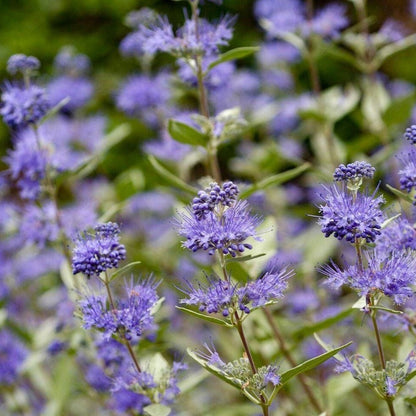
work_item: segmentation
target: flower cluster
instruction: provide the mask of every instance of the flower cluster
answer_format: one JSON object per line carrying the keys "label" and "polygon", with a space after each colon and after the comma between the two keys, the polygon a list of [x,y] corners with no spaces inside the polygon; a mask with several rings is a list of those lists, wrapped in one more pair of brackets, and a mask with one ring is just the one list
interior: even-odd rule
{"label": "flower cluster", "polygon": [[197,197],[194,198],[192,202],[192,209],[195,216],[198,220],[206,218],[207,214],[214,211],[215,208],[220,205],[227,207],[234,205],[239,191],[238,187],[232,181],[227,181],[221,187],[215,182],[211,183],[205,190],[200,190]]}
{"label": "flower cluster", "polygon": [[119,236],[120,230],[117,224],[113,223],[108,223],[95,226],[95,235],[85,233],[77,238],[75,247],[73,251],[72,266],[74,274],[83,273],[89,277],[95,275],[99,276],[103,272],[109,269],[118,267],[118,263],[126,258],[126,251],[124,245],[119,243]]}
{"label": "flower cluster", "polygon": [[325,203],[319,206],[321,216],[318,221],[321,227],[322,232],[328,237],[332,234],[339,240],[345,239],[347,241],[353,243],[360,238],[364,239],[368,242],[374,242],[377,236],[381,233],[380,229],[385,217],[379,207],[385,201],[381,196],[375,197],[375,194],[371,195],[367,195],[363,193],[359,193],[355,196],[350,194],[344,187],[340,189],[334,185],[330,187],[324,187],[326,192],[321,196]]}
{"label": "flower cluster", "polygon": [[151,18],[140,18],[135,31],[127,36],[122,42],[120,47],[122,52],[126,55],[139,56],[143,54],[153,55],[158,52],[167,52],[177,56],[191,56],[195,54],[205,55],[212,55],[217,53],[220,46],[227,45],[232,36],[232,27],[234,19],[228,16],[223,17],[218,23],[214,24],[200,18],[197,26],[193,20],[186,20],[184,25],[179,29],[175,33],[167,18],[157,15],[152,15]]}
{"label": "flower cluster", "polygon": [[264,306],[270,303],[276,303],[278,299],[282,297],[284,291],[287,287],[287,280],[294,274],[293,271],[288,271],[284,268],[280,270],[275,268],[257,279],[249,282],[241,286],[237,284],[217,278],[208,278],[208,285],[204,286],[198,282],[195,286],[188,282],[188,289],[182,291],[189,297],[180,300],[180,303],[190,305],[199,305],[199,310],[209,313],[216,313],[221,312],[224,317],[228,316],[239,310],[248,314],[253,309]]}
{"label": "flower cluster", "polygon": [[415,352],[411,351],[405,362],[390,360],[386,362],[385,369],[380,370],[376,370],[373,362],[360,355],[357,354],[349,358],[345,356],[343,361],[339,361],[336,370],[339,373],[349,371],[355,379],[373,389],[380,395],[389,401],[397,394],[401,387],[407,384],[409,375],[416,367]]}
{"label": "flower cluster", "polygon": [[416,279],[414,272],[416,265],[416,259],[412,253],[407,251],[393,251],[387,258],[385,254],[375,250],[375,251],[365,251],[365,258],[367,262],[367,268],[360,264],[350,265],[342,269],[335,264],[321,266],[319,269],[321,273],[328,277],[327,284],[335,288],[339,288],[344,285],[346,285],[359,292],[360,295],[367,296],[373,296],[375,293],[380,292],[389,297],[393,298],[397,304],[402,304],[407,299],[413,295],[412,285],[415,283]]}
{"label": "flower cluster", "polygon": [[21,87],[16,84],[6,84],[1,96],[2,106],[0,109],[0,113],[3,117],[4,120],[11,128],[16,129],[24,127],[31,123],[35,123],[41,119],[46,114],[50,107],[46,94],[44,89],[38,86],[33,84],[26,87]]}
{"label": "flower cluster", "polygon": [[415,144],[416,144],[416,125],[413,125],[409,127],[405,130],[404,138],[405,137],[410,143]]}
{"label": "flower cluster", "polygon": [[18,339],[7,330],[0,330],[0,385],[11,385],[16,382],[19,370],[23,362],[27,355],[26,349]]}
{"label": "flower cluster", "polygon": [[[403,167],[399,172],[401,190],[402,189],[406,190],[409,194],[416,186],[416,150],[412,149],[407,155],[403,155],[400,159],[402,163]],[[416,200],[412,203],[416,204]]]}
{"label": "flower cluster", "polygon": [[136,285],[130,284],[130,286],[126,285],[126,298],[113,305],[108,305],[106,296],[91,295],[80,301],[80,306],[85,329],[95,328],[104,332],[104,339],[108,340],[113,336],[119,336],[129,340],[135,337],[141,337],[144,332],[150,331],[155,329],[154,318],[153,320],[152,309],[159,298],[156,292],[158,284],[153,279],[149,278]]}
{"label": "flower cluster", "polygon": [[237,201],[235,205],[226,209],[219,218],[214,212],[209,212],[204,219],[199,220],[194,213],[190,209],[177,220],[176,225],[180,235],[186,237],[186,241],[183,242],[183,246],[194,252],[201,250],[207,251],[211,256],[217,250],[225,254],[229,254],[233,257],[240,253],[252,248],[251,244],[244,242],[250,237],[258,238],[255,230],[261,221],[259,217],[251,215],[246,201]]}
{"label": "flower cluster", "polygon": [[259,396],[262,394],[268,385],[275,386],[279,384],[281,379],[278,373],[278,366],[270,365],[260,367],[254,375],[247,358],[242,358],[226,363],[221,359],[214,346],[209,346],[205,343],[204,345],[205,349],[204,351],[196,351],[195,354],[204,364],[211,371],[218,374],[223,378],[230,380],[232,384],[237,385],[244,390],[248,390]]}
{"label": "flower cluster", "polygon": [[16,75],[19,71],[23,74],[28,73],[35,71],[40,68],[40,62],[36,57],[32,56],[27,56],[23,54],[15,54],[10,57],[7,63],[7,71],[12,75]]}
{"label": "flower cluster", "polygon": [[346,165],[341,164],[336,168],[333,176],[335,181],[346,181],[364,177],[369,178],[373,178],[375,169],[372,165],[367,162],[361,161],[356,161]]}

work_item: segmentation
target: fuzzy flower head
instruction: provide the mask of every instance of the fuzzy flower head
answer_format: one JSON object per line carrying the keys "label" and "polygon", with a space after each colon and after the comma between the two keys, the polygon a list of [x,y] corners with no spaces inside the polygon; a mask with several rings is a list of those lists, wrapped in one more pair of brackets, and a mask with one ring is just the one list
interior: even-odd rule
{"label": "fuzzy flower head", "polygon": [[134,337],[141,337],[144,332],[155,330],[154,318],[153,320],[152,309],[159,298],[156,292],[157,285],[159,284],[150,278],[136,285],[131,284],[126,286],[126,296],[115,305],[109,305],[105,296],[90,295],[80,301],[80,308],[85,329],[94,328],[103,332],[105,340],[110,340],[113,336],[121,339],[131,339]]}
{"label": "fuzzy flower head", "polygon": [[325,265],[319,268],[320,272],[328,277],[327,284],[337,289],[344,285],[348,286],[355,290],[362,296],[372,296],[379,292],[391,298],[398,304],[402,304],[409,298],[413,296],[413,292],[412,285],[414,285],[416,278],[414,271],[416,266],[416,259],[411,252],[405,251],[392,252],[387,258],[384,254],[377,251],[371,252],[365,252],[365,258],[368,264],[365,268],[358,264],[346,266],[343,270],[333,262],[331,265]]}
{"label": "fuzzy flower head", "polygon": [[18,376],[19,370],[23,363],[23,362],[27,355],[27,350],[23,345],[16,337],[6,330],[0,330],[0,385],[11,385],[15,383]]}
{"label": "fuzzy flower head", "polygon": [[220,217],[214,212],[208,212],[204,218],[199,220],[193,211],[190,208],[177,219],[176,224],[179,234],[187,239],[183,242],[183,246],[194,252],[201,250],[207,251],[211,256],[217,250],[225,254],[229,254],[233,257],[253,247],[245,241],[250,237],[258,238],[256,234],[256,228],[261,221],[259,217],[251,215],[246,201],[238,201],[235,205],[224,210]]}
{"label": "fuzzy flower head", "polygon": [[276,303],[279,298],[283,297],[283,293],[287,287],[287,280],[293,275],[293,271],[274,269],[266,273],[258,279],[251,281],[244,285],[239,286],[228,281],[222,280],[218,278],[207,278],[208,284],[205,286],[200,283],[194,284],[188,283],[188,289],[183,291],[188,297],[180,300],[180,303],[188,305],[198,305],[201,312],[205,311],[210,314],[221,312],[224,318],[235,312],[240,311],[248,314],[252,310],[266,305],[272,303]]}
{"label": "fuzzy flower head", "polygon": [[16,75],[19,71],[23,74],[29,74],[39,69],[40,67],[40,62],[36,57],[32,56],[27,56],[23,54],[13,54],[9,59],[7,63],[7,71],[12,75]]}
{"label": "fuzzy flower head", "polygon": [[109,269],[118,267],[118,263],[126,258],[126,251],[124,245],[119,243],[119,236],[120,230],[117,224],[109,222],[109,223],[98,225],[94,228],[96,234],[92,235],[85,233],[77,238],[75,246],[73,250],[72,266],[73,270],[73,274],[83,273],[89,277],[94,275],[98,276],[103,272]]}
{"label": "fuzzy flower head", "polygon": [[76,77],[76,76],[85,75],[89,71],[90,67],[90,61],[87,55],[77,53],[73,47],[67,46],[62,48],[56,56],[54,60],[54,66],[56,71],[60,74]]}
{"label": "fuzzy flower head", "polygon": [[[416,187],[416,150],[411,149],[411,151],[405,155],[401,155],[399,159],[402,165],[402,169],[398,173],[400,178],[400,182],[401,188],[405,190],[409,193]],[[416,204],[416,200],[412,203]]]}
{"label": "fuzzy flower head", "polygon": [[122,54],[138,57],[142,55],[153,55],[158,52],[166,52],[178,57],[191,56],[195,54],[204,55],[209,55],[218,54],[220,46],[227,45],[232,36],[234,19],[228,16],[223,17],[220,21],[214,24],[209,22],[204,19],[199,19],[198,32],[196,31],[195,22],[192,20],[186,20],[183,26],[175,32],[172,27],[167,18],[157,15],[147,20],[143,20],[141,24],[138,24],[135,31],[127,36],[121,43],[120,47]]}
{"label": "fuzzy flower head", "polygon": [[49,103],[46,97],[45,90],[37,85],[31,85],[25,88],[12,84],[5,84],[1,97],[2,104],[0,109],[0,113],[3,117],[4,122],[9,125],[12,129],[16,129],[24,127],[31,123],[35,123],[41,119],[46,114],[50,107]]}
{"label": "fuzzy flower head", "polygon": [[346,191],[345,187],[339,188],[334,185],[330,187],[324,187],[325,193],[321,195],[326,204],[319,205],[320,215],[318,222],[321,227],[322,232],[328,237],[332,234],[339,240],[345,239],[347,241],[353,243],[360,238],[365,239],[367,243],[374,242],[377,236],[381,233],[380,229],[385,217],[379,207],[385,201],[381,196],[369,195],[362,193],[357,193],[356,197]]}
{"label": "fuzzy flower head", "polygon": [[362,178],[373,178],[375,170],[369,163],[362,161],[356,161],[346,165],[341,164],[336,168],[333,176],[335,181],[339,181],[346,182],[348,189],[354,190],[358,190],[362,183]]}

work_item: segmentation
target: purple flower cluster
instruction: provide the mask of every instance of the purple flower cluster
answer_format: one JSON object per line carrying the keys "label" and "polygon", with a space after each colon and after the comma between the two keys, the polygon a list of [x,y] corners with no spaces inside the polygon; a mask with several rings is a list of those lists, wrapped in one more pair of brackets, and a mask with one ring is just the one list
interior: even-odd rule
{"label": "purple flower cluster", "polygon": [[50,107],[44,89],[36,85],[30,85],[24,88],[13,84],[6,84],[1,96],[2,105],[0,109],[0,113],[3,117],[4,120],[11,128],[16,129],[24,127],[31,123],[35,123],[41,119],[46,114]]}
{"label": "purple flower cluster", "polygon": [[416,125],[412,125],[405,130],[404,138],[413,144],[416,144]]}
{"label": "purple flower cluster", "polygon": [[90,67],[90,62],[89,57],[83,54],[79,54],[71,47],[64,47],[56,56],[54,61],[54,65],[55,69],[58,73],[67,75],[72,76],[76,76],[83,75],[87,73]]}
{"label": "purple flower cluster", "polygon": [[411,151],[405,155],[400,158],[402,165],[402,169],[398,172],[400,179],[400,183],[401,189],[403,189],[410,193],[416,186],[416,150],[411,148]]}
{"label": "purple flower cluster", "polygon": [[412,286],[415,282],[416,278],[414,271],[416,266],[416,259],[412,253],[408,251],[394,251],[388,256],[377,251],[365,252],[365,256],[368,265],[364,268],[362,265],[358,264],[348,266],[342,269],[335,264],[321,266],[319,269],[321,273],[328,277],[327,284],[337,289],[344,285],[346,285],[359,292],[361,296],[373,295],[377,292],[381,292],[385,295],[394,299],[397,304],[402,304],[405,300],[413,295],[413,291]]}
{"label": "purple flower cluster", "polygon": [[341,164],[336,168],[333,176],[335,181],[346,181],[364,177],[369,178],[373,178],[376,169],[367,162],[361,161],[356,161],[346,165]]}
{"label": "purple flower cluster", "polygon": [[89,277],[95,275],[99,276],[103,272],[109,269],[118,267],[118,263],[126,258],[126,251],[124,245],[119,243],[119,236],[120,230],[117,224],[111,223],[102,224],[95,227],[95,235],[85,233],[79,236],[73,251],[72,266],[74,274],[83,273]]}
{"label": "purple flower cluster", "polygon": [[226,208],[220,217],[214,212],[208,212],[204,218],[199,220],[194,213],[189,209],[176,220],[176,226],[180,235],[187,239],[183,242],[183,246],[194,252],[201,250],[206,250],[211,256],[218,250],[225,254],[229,254],[233,257],[247,249],[252,249],[251,245],[245,242],[250,237],[258,238],[255,230],[262,220],[259,217],[251,215],[246,201],[237,201],[235,205]]}
{"label": "purple flower cluster", "polygon": [[166,17],[156,16],[144,20],[136,26],[136,31],[128,35],[121,43],[120,48],[124,55],[138,57],[144,54],[152,55],[158,52],[167,52],[177,56],[187,56],[195,54],[206,55],[217,54],[220,46],[227,45],[232,36],[232,27],[234,19],[228,16],[223,17],[220,21],[215,24],[210,23],[203,19],[199,19],[199,23],[197,29],[194,20],[186,20],[184,25],[179,29],[175,33],[171,25]]}
{"label": "purple flower cluster", "polygon": [[358,193],[355,197],[346,191],[344,186],[340,189],[334,185],[330,187],[324,187],[326,193],[321,196],[325,203],[319,206],[321,216],[318,221],[321,227],[322,232],[328,237],[332,234],[339,240],[345,239],[353,244],[359,238],[365,239],[367,243],[374,242],[377,236],[381,233],[380,229],[385,217],[379,207],[384,201],[381,196],[375,197],[375,194],[371,195],[367,195],[363,193]]}
{"label": "purple flower cluster", "polygon": [[274,303],[283,296],[283,292],[287,287],[287,280],[294,274],[293,271],[288,271],[284,268],[280,270],[275,268],[257,279],[249,282],[245,286],[240,286],[236,284],[216,278],[208,279],[208,284],[205,288],[200,282],[196,285],[188,284],[188,289],[183,291],[189,298],[181,299],[180,303],[190,305],[199,305],[199,310],[209,313],[216,313],[221,312],[223,316],[227,316],[232,313],[238,310],[242,311],[248,314],[252,309],[264,306],[269,303]]}
{"label": "purple flower cluster", "polygon": [[32,56],[27,56],[23,54],[16,54],[11,56],[8,60],[7,65],[7,70],[12,76],[20,72],[23,74],[28,73],[35,71],[40,68],[40,62],[36,57]]}
{"label": "purple flower cluster", "polygon": [[48,161],[46,152],[40,149],[34,134],[27,134],[19,137],[14,149],[9,151],[5,160],[9,167],[9,172],[12,180],[16,181],[19,192],[22,199],[35,200],[39,197],[41,190],[41,183],[46,174],[47,162]]}
{"label": "purple flower cluster", "polygon": [[16,337],[6,330],[0,330],[0,385],[11,385],[16,382],[16,378],[18,377],[18,372],[27,354],[26,348],[23,345]]}
{"label": "purple flower cluster", "polygon": [[91,295],[80,301],[80,307],[82,314],[85,329],[95,328],[104,332],[104,339],[108,340],[113,336],[121,336],[121,339],[126,339],[130,340],[134,337],[141,337],[144,332],[154,330],[155,326],[153,317],[151,311],[158,299],[156,291],[158,284],[153,279],[149,278],[136,285],[130,284],[130,286],[126,285],[126,298],[116,303],[113,310],[112,306],[107,304],[107,300],[105,296],[101,296]]}
{"label": "purple flower cluster", "polygon": [[158,113],[167,103],[169,99],[169,80],[167,75],[162,73],[154,77],[146,75],[136,75],[129,78],[124,82],[119,91],[116,98],[116,104],[119,109],[131,116],[143,116],[145,121],[152,125],[158,121]]}
{"label": "purple flower cluster", "polygon": [[239,191],[238,187],[232,181],[227,181],[221,186],[214,182],[209,185],[205,190],[200,190],[197,197],[194,198],[192,202],[192,209],[195,217],[199,220],[206,218],[207,214],[214,211],[215,208],[220,205],[227,207],[234,205]]}

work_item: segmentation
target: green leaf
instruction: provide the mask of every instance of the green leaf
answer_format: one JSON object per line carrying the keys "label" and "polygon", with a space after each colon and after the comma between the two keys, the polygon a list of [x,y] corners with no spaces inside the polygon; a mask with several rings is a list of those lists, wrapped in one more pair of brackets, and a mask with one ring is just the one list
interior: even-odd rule
{"label": "green leaf", "polygon": [[231,257],[226,260],[227,263],[236,262],[244,262],[248,261],[265,256],[267,254],[265,253],[260,253],[262,254],[253,255],[249,255],[238,257]]}
{"label": "green leaf", "polygon": [[414,201],[414,200],[410,194],[407,194],[387,184],[386,183],[387,188],[394,194],[400,198],[401,198],[408,202],[413,203]]}
{"label": "green leaf", "polygon": [[47,114],[41,119],[41,124],[51,118],[55,116],[66,104],[70,102],[70,97],[65,97],[53,107],[49,110]]}
{"label": "green leaf", "polygon": [[148,159],[154,170],[169,183],[174,186],[186,192],[192,196],[196,195],[198,191],[197,189],[189,185],[181,179],[172,173],[159,163],[155,157],[149,154]]}
{"label": "green leaf", "polygon": [[164,405],[160,404],[153,404],[143,408],[145,414],[149,416],[167,416],[171,413],[171,409],[168,407]]}
{"label": "green leaf", "polygon": [[123,273],[127,270],[135,266],[136,265],[141,264],[141,261],[133,261],[135,262],[131,262],[121,268],[117,270],[113,273],[112,274],[110,278],[110,282],[116,278],[119,275]]}
{"label": "green leaf", "polygon": [[198,145],[205,147],[209,139],[208,135],[204,134],[192,127],[186,124],[179,121],[173,119],[169,119],[168,124],[168,131],[172,138],[178,142],[195,146]]}
{"label": "green leaf", "polygon": [[216,66],[224,62],[231,61],[229,60],[239,59],[252,54],[260,50],[260,48],[256,46],[254,47],[239,47],[228,51],[220,55],[219,58],[212,62],[208,67],[207,72],[214,68]]}
{"label": "green leaf", "polygon": [[416,376],[416,370],[415,370],[411,372],[406,376],[406,382],[408,382]]}
{"label": "green leaf", "polygon": [[310,163],[306,162],[300,166],[275,175],[269,177],[259,182],[253,184],[241,192],[240,196],[241,200],[246,198],[255,192],[259,190],[263,190],[271,186],[274,186],[282,184],[298,176],[310,168]]}
{"label": "green leaf", "polygon": [[242,388],[242,385],[240,380],[236,378],[229,376],[224,375],[220,370],[215,367],[211,365],[206,361],[201,358],[193,351],[189,348],[187,348],[187,352],[189,356],[197,362],[208,371],[214,375],[228,384],[236,388],[240,391],[251,401],[256,404],[261,405],[261,401],[248,392],[247,390]]}
{"label": "green leaf", "polygon": [[200,319],[213,323],[223,326],[229,327],[233,327],[233,325],[226,322],[218,318],[201,313],[184,307],[176,306],[176,308],[189,314]]}
{"label": "green leaf", "polygon": [[280,384],[275,387],[269,399],[268,403],[271,404],[280,389],[291,379],[297,375],[303,373],[312,369],[316,367],[335,355],[340,351],[350,345],[351,345],[352,341],[337,348],[328,351],[322,354],[304,362],[281,374]]}
{"label": "green leaf", "polygon": [[313,324],[305,326],[295,331],[291,336],[295,339],[302,339],[314,333],[326,328],[330,327],[348,316],[352,313],[352,309],[349,308],[342,311],[334,316]]}
{"label": "green leaf", "polygon": [[375,61],[377,70],[383,63],[386,59],[397,53],[415,45],[416,45],[416,33],[409,36],[400,40],[400,41],[392,43],[379,49],[376,55]]}
{"label": "green leaf", "polygon": [[410,116],[411,111],[414,105],[415,97],[413,93],[409,95],[393,100],[389,106],[386,110],[383,115],[383,120],[387,126],[399,125],[403,124],[407,122]]}

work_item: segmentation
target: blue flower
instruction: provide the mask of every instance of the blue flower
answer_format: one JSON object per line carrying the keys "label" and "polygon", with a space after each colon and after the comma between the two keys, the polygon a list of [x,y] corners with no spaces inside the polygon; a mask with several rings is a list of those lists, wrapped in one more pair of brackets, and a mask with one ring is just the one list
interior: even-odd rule
{"label": "blue flower", "polygon": [[10,57],[7,63],[7,70],[12,76],[20,72],[24,74],[29,73],[36,70],[40,68],[40,61],[35,57],[31,56],[27,56],[23,54],[15,54]]}
{"label": "blue flower", "polygon": [[107,223],[95,227],[95,235],[84,234],[79,236],[74,247],[72,262],[73,274],[83,273],[89,277],[95,275],[99,276],[99,274],[109,269],[118,267],[118,263],[126,258],[126,251],[124,245],[120,244],[118,235],[120,231],[118,225],[111,223]]}
{"label": "blue flower", "polygon": [[319,206],[321,216],[318,221],[323,233],[328,237],[332,234],[339,240],[345,239],[353,244],[359,238],[365,239],[367,243],[374,242],[377,236],[381,233],[380,229],[385,217],[379,207],[385,201],[381,196],[375,197],[375,194],[371,195],[367,195],[363,193],[358,193],[354,196],[347,192],[344,186],[340,189],[334,185],[330,187],[324,187],[326,192],[321,196],[325,203]]}
{"label": "blue flower", "polygon": [[16,382],[19,370],[23,362],[27,355],[26,349],[18,339],[6,330],[0,330],[0,385],[10,385]]}
{"label": "blue flower", "polygon": [[[398,172],[400,180],[401,189],[403,189],[410,193],[412,189],[416,187],[416,150],[411,148],[411,151],[405,155],[402,155],[399,159],[402,164],[402,169]],[[416,202],[414,200],[414,205]]]}
{"label": "blue flower", "polygon": [[37,85],[32,84],[26,88],[22,88],[16,85],[7,83],[4,88],[1,96],[2,106],[0,109],[0,114],[2,115],[4,120],[11,128],[16,129],[24,127],[31,123],[35,123],[41,119],[46,114],[50,107],[49,103],[46,97],[45,90]]}
{"label": "blue flower", "polygon": [[283,297],[283,293],[287,286],[287,280],[295,273],[292,271],[288,271],[284,268],[280,270],[275,267],[259,278],[249,282],[245,285],[234,284],[229,281],[222,280],[218,278],[207,278],[208,283],[205,287],[200,283],[194,284],[188,283],[188,289],[182,291],[189,297],[180,300],[180,303],[191,305],[198,305],[201,312],[206,311],[208,314],[221,312],[224,317],[237,311],[241,311],[248,314],[252,309],[264,306],[269,303],[275,303],[279,298]]}
{"label": "blue flower", "polygon": [[54,106],[58,104],[66,98],[69,98],[69,102],[64,105],[60,110],[64,113],[72,113],[77,109],[82,107],[91,99],[93,92],[93,85],[87,78],[75,77],[63,75],[54,79],[48,84],[47,89],[48,98],[51,105]]}
{"label": "blue flower", "polygon": [[94,295],[88,296],[80,301],[80,307],[82,314],[85,329],[95,328],[104,332],[104,339],[108,340],[113,336],[119,335],[124,339],[131,339],[134,337],[141,337],[144,332],[156,329],[151,311],[158,299],[156,288],[158,284],[150,278],[136,285],[130,284],[130,286],[126,285],[126,297],[115,304],[113,309],[109,306],[105,296],[98,296]]}
{"label": "blue flower", "polygon": [[404,138],[413,144],[416,144],[416,125],[412,125],[405,130]]}
{"label": "blue flower", "polygon": [[346,181],[364,177],[369,178],[373,178],[375,170],[369,163],[362,161],[356,161],[346,165],[341,164],[336,168],[333,176],[335,181]]}
{"label": "blue flower", "polygon": [[187,240],[183,242],[183,246],[194,252],[200,250],[204,250],[213,255],[217,249],[224,254],[229,254],[233,257],[247,249],[252,249],[251,245],[245,242],[250,237],[258,238],[255,230],[261,220],[259,217],[251,215],[246,201],[238,201],[235,205],[224,210],[223,214],[219,217],[213,212],[208,213],[205,218],[199,220],[189,208],[176,222],[179,235],[186,237]]}
{"label": "blue flower", "polygon": [[206,218],[207,214],[214,211],[217,206],[228,207],[234,205],[239,191],[238,187],[232,181],[227,181],[221,186],[214,182],[209,185],[205,190],[200,190],[192,202],[192,209],[195,216],[198,220]]}
{"label": "blue flower", "polygon": [[5,159],[6,162],[9,166],[9,172],[12,180],[16,182],[21,198],[33,201],[37,199],[41,192],[41,183],[45,176],[48,158],[46,151],[40,150],[34,134],[24,134],[19,137],[13,150],[9,150],[8,154]]}
{"label": "blue flower", "polygon": [[367,267],[363,267],[358,264],[346,266],[343,270],[333,262],[329,265],[321,266],[318,270],[328,278],[327,284],[337,289],[344,285],[346,285],[359,292],[361,296],[373,295],[378,292],[394,299],[397,304],[403,304],[405,300],[413,295],[413,291],[412,286],[415,282],[416,278],[414,272],[416,265],[416,259],[412,253],[407,251],[394,251],[388,256],[377,251],[365,252],[365,258],[367,262]]}
{"label": "blue flower", "polygon": [[87,55],[81,54],[76,53],[75,49],[67,46],[61,49],[54,59],[54,66],[56,70],[59,74],[63,74],[68,75],[74,77],[78,76],[83,75],[89,71],[90,65],[90,61]]}

